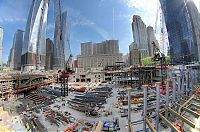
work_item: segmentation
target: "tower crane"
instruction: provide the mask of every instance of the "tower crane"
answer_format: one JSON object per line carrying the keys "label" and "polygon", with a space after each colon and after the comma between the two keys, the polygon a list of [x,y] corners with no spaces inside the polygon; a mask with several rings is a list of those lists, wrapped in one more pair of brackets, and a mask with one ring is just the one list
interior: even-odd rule
{"label": "tower crane", "polygon": [[[165,20],[166,20],[164,17],[166,13],[166,1],[164,0],[157,0],[157,9],[156,14],[155,29],[155,34],[158,34],[159,33],[160,38],[160,42],[159,46],[161,50],[162,53],[167,54],[168,41],[166,28],[165,24]],[[158,22],[159,20],[159,24],[158,26]],[[158,29],[159,27],[159,31]]]}

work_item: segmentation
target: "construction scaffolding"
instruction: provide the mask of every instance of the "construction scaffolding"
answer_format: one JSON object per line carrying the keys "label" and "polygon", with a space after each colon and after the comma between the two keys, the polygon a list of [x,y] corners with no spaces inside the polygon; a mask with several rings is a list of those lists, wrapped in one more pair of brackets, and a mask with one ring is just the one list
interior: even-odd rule
{"label": "construction scaffolding", "polygon": [[[199,77],[200,67],[199,65],[190,65],[188,66],[183,66],[182,68],[170,70],[170,71],[164,85],[161,85],[161,82],[157,82],[154,87],[148,84],[142,86],[144,94],[144,98],[143,115],[144,124],[143,131],[147,130],[146,123],[152,131],[161,131],[161,127],[164,128],[169,127],[173,131],[179,132],[188,131],[200,131],[200,81]],[[154,109],[148,110],[149,106],[148,95],[156,94],[156,105]],[[153,116],[146,116],[152,113],[155,115]],[[164,103],[164,107],[160,107],[163,105]]]}

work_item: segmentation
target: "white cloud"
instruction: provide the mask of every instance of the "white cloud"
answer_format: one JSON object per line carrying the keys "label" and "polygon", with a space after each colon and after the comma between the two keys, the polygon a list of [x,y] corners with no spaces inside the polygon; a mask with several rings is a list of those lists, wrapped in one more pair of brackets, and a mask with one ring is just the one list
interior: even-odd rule
{"label": "white cloud", "polygon": [[[149,25],[154,26],[155,24],[156,17],[157,5],[157,0],[124,0],[124,1],[127,5],[130,8],[137,9],[133,12],[135,12],[135,14],[140,15],[147,26]],[[134,15],[133,13],[132,15]]]}

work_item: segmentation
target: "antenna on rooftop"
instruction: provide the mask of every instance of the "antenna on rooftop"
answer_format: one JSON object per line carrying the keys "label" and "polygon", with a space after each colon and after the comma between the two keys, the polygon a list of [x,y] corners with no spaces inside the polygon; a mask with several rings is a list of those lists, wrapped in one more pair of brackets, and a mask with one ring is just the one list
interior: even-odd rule
{"label": "antenna on rooftop", "polygon": [[114,27],[115,29],[114,20],[114,12],[115,14],[114,10],[114,6],[113,8],[113,13],[112,11],[113,14],[112,15],[113,19],[112,17],[113,21],[112,24],[113,28],[112,26],[113,30],[113,36],[112,36],[114,40],[115,36],[114,31],[115,33]]}

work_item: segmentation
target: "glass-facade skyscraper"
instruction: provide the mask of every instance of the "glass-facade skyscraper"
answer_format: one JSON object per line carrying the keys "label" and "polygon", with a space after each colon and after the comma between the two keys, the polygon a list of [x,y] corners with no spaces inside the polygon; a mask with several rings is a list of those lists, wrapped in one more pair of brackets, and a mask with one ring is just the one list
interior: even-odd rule
{"label": "glass-facade skyscraper", "polygon": [[45,65],[46,45],[46,28],[47,22],[48,4],[48,0],[33,0],[32,4],[30,9],[28,18],[25,31],[24,40],[22,51],[22,69],[25,71],[35,70],[39,70],[44,69]]}
{"label": "glass-facade skyscraper", "polygon": [[186,63],[196,61],[198,61],[198,55],[197,44],[195,44],[194,29],[192,28],[193,24],[191,21],[191,20],[195,18],[191,18],[187,5],[187,1],[185,0],[160,0],[161,6],[162,9],[164,14],[168,35],[170,50],[170,54],[172,58],[173,63],[177,64],[182,63]]}
{"label": "glass-facade skyscraper", "polygon": [[66,11],[62,13],[61,10],[61,5],[60,0],[56,0],[55,3],[55,29],[54,36],[53,55],[53,69],[56,70],[63,70],[66,65],[67,60],[68,60],[71,53],[70,48],[69,40],[70,36],[69,31],[69,21],[67,16],[67,12]]}
{"label": "glass-facade skyscraper", "polygon": [[22,48],[24,36],[24,31],[20,30],[17,30],[15,33],[13,43],[13,48],[12,46],[13,52],[11,55],[13,61],[12,68],[15,70],[20,70],[21,68],[21,58]]}
{"label": "glass-facade skyscraper", "polygon": [[186,4],[189,14],[191,22],[193,35],[194,39],[194,46],[196,51],[194,52],[198,52],[198,55],[195,57],[197,57],[199,62],[200,62],[200,14],[196,6],[195,7],[195,3],[191,0],[187,0]]}

